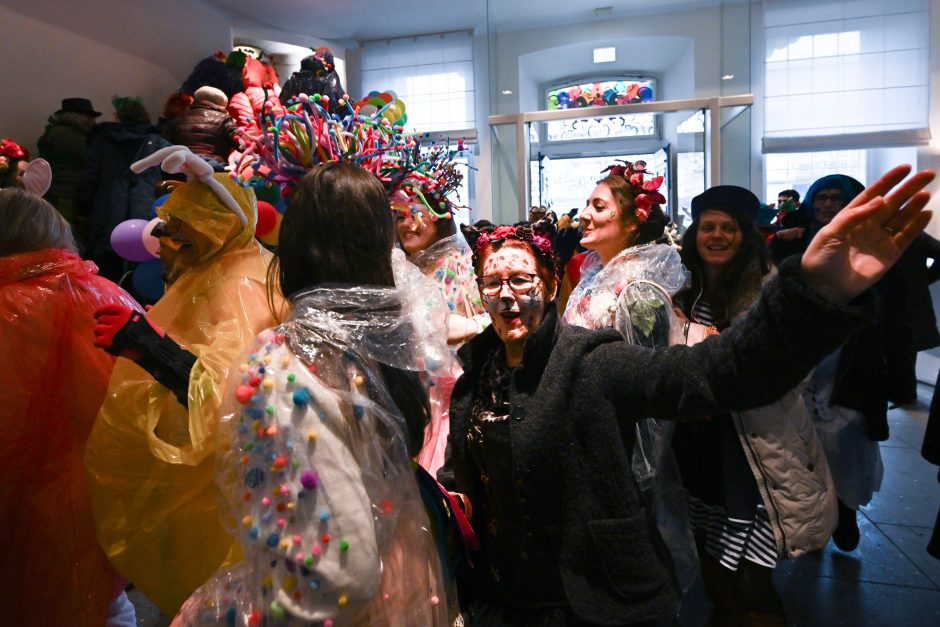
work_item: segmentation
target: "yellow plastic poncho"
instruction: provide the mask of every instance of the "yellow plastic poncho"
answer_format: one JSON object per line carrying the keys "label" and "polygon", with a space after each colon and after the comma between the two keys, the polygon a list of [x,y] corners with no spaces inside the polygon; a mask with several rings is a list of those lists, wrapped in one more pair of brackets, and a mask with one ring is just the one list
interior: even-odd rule
{"label": "yellow plastic poncho", "polygon": [[276,323],[268,305],[265,285],[266,269],[271,256],[252,238],[257,206],[253,191],[240,187],[225,175],[214,175],[232,194],[249,219],[244,227],[209,187],[195,181],[176,188],[159,210],[161,219],[174,217],[190,226],[202,238],[193,248],[206,252],[174,282],[147,316],[198,358],[190,376],[188,410],[177,401],[175,395],[129,359],[118,359],[102,406],[89,439],[85,457],[99,540],[112,563],[166,614],[172,616],[193,591],[223,565],[241,559],[240,549],[220,523],[214,477],[215,429],[229,369],[260,331]]}

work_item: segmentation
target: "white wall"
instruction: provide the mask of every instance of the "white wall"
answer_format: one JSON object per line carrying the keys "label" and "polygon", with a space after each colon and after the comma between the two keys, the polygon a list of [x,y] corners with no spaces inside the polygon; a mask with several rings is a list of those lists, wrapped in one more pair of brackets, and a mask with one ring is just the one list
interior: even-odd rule
{"label": "white wall", "polygon": [[[749,50],[748,32],[727,35],[741,40],[723,44],[722,32],[723,20],[729,29],[737,30],[750,19],[746,2],[728,5],[667,13],[549,27],[490,33],[489,53],[495,61],[490,64],[491,114],[505,114],[542,109],[539,94],[544,82],[566,77],[621,72],[651,73],[661,77],[659,97],[666,99],[723,96],[721,56],[723,46],[735,54],[738,49]],[[505,219],[514,217],[517,209],[514,130],[507,125],[495,131],[500,141],[492,145],[491,180],[495,217]],[[590,54],[591,48],[614,45],[617,49],[617,61],[609,64],[594,64]],[[737,71],[736,79],[746,85],[750,75],[749,68]],[[743,88],[729,93],[747,93],[749,89]],[[512,96],[501,95],[502,90],[512,90]]]}
{"label": "white wall", "polygon": [[[0,136],[14,138],[33,151],[50,113],[58,109],[64,97],[87,97],[104,116],[99,119],[107,120],[113,111],[110,101],[113,95],[139,95],[155,121],[167,96],[178,88],[198,61],[216,52],[231,50],[233,30],[246,36],[307,46],[330,45],[326,40],[283,32],[250,22],[243,17],[227,15],[198,0],[162,0],[158,3],[144,0],[83,0],[79,2],[64,2],[60,0],[0,0],[0,47],[4,61],[4,96],[0,105]],[[345,49],[334,44],[333,51],[341,57]]]}
{"label": "white wall", "polygon": [[[931,22],[930,27],[930,103],[929,122],[932,138],[929,145],[919,148],[917,156],[917,168],[932,168],[940,173],[940,4],[935,0],[932,4],[930,15]],[[935,215],[928,226],[927,230],[934,238],[940,238],[940,212],[940,181],[935,181],[928,189],[932,191],[934,197],[930,206],[935,210]]]}
{"label": "white wall", "polygon": [[[490,51],[499,62],[491,64],[491,88],[498,93],[506,88],[515,94],[525,94],[528,86],[520,83],[520,63],[525,63],[531,81],[536,68],[548,64],[558,65],[557,77],[613,71],[649,71],[660,74],[684,54],[688,41],[692,46],[692,82],[695,97],[720,96],[721,13],[720,6],[705,9],[653,15],[639,15],[628,18],[491,34]],[[584,50],[609,45],[617,47],[618,60],[613,63],[595,65],[589,54],[584,54],[580,60],[572,56]],[[520,107],[529,104],[514,97],[495,100],[492,113],[512,113],[520,111]],[[680,49],[659,54],[659,41],[671,41]]]}
{"label": "white wall", "polygon": [[3,43],[5,68],[0,135],[8,136],[25,145],[35,154],[36,141],[43,131],[48,116],[60,107],[61,99],[67,97],[85,97],[90,99],[97,110],[106,114],[100,120],[108,120],[113,108],[110,101],[113,95],[139,95],[153,116],[162,111],[162,102],[182,81],[158,64],[72,32],[16,13],[0,6],[0,39]]}

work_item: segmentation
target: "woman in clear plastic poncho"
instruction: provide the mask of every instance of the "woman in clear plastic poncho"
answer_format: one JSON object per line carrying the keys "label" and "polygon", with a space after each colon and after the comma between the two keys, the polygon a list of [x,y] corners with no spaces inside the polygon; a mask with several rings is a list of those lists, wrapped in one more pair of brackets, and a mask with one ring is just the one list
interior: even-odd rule
{"label": "woman in clear plastic poncho", "polygon": [[177,186],[157,212],[166,223],[160,250],[168,290],[146,317],[196,357],[183,391],[188,407],[178,400],[177,394],[129,359],[119,359],[89,441],[86,456],[98,536],[112,563],[167,615],[173,615],[194,590],[220,567],[241,558],[239,546],[219,522],[215,475],[215,431],[220,403],[231,365],[261,330],[274,324],[264,283],[269,255],[254,238],[255,200],[253,191],[241,187],[225,174],[212,174],[213,180],[227,190],[246,216],[244,224],[209,185],[196,180]]}
{"label": "woman in clear plastic poncho", "polygon": [[[660,204],[666,200],[657,192],[663,177],[646,178],[645,162],[610,167],[611,174],[598,183],[581,215],[582,245],[590,251],[582,263],[579,282],[572,289],[563,313],[564,322],[591,329],[615,327],[631,344],[660,348],[683,341],[682,328],[672,309],[672,297],[685,286],[689,277],[676,249],[660,242],[668,222]],[[674,424],[670,421],[648,419],[636,423],[637,444],[633,453],[633,469],[649,506],[654,511],[660,532],[670,549],[681,585],[686,590],[696,577],[698,564],[675,460],[667,444]]]}
{"label": "woman in clear plastic poncho", "polygon": [[286,322],[260,334],[226,395],[219,431],[222,441],[217,480],[230,509],[230,523],[244,551],[245,560],[217,574],[186,603],[174,624],[281,625],[443,625],[447,615],[439,562],[410,461],[421,445],[430,410],[416,371],[446,358],[447,346],[420,339],[439,336],[427,319],[427,300],[438,295],[413,268],[411,277],[391,263],[393,231],[387,198],[376,178],[357,166],[336,163],[316,167],[301,181],[284,216],[276,267],[281,291],[289,298],[292,310]]}
{"label": "woman in clear plastic poncho", "polygon": [[93,263],[80,260],[68,224],[50,204],[19,189],[0,190],[0,365],[0,424],[3,434],[0,450],[0,539],[0,600],[5,624],[104,626],[114,594],[122,589],[117,575],[97,541],[82,459],[86,440],[107,387],[115,359],[92,345],[93,312],[100,306],[118,303],[135,309],[139,306],[120,288],[97,275]]}
{"label": "woman in clear plastic poncho", "polygon": [[[472,255],[463,237],[458,233],[453,215],[453,205],[447,198],[422,185],[427,177],[407,177],[390,196],[391,205],[395,213],[398,240],[409,260],[438,285],[450,312],[447,327],[448,339],[454,351],[489,325],[489,317],[483,308],[472,264]],[[449,425],[448,409],[450,396],[454,383],[461,373],[459,362],[454,358],[452,372],[436,380],[430,390],[432,417],[425,438],[425,443],[416,460],[433,476],[443,463]],[[443,206],[443,213],[430,211],[427,202]]]}

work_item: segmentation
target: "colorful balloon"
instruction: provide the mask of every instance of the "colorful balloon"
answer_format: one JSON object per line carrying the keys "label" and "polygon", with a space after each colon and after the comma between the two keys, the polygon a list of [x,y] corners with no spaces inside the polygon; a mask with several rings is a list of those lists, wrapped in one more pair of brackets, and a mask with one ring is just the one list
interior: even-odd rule
{"label": "colorful balloon", "polygon": [[158,260],[152,260],[140,264],[135,269],[132,276],[132,284],[135,291],[142,296],[151,300],[158,300],[164,294],[164,285],[162,277],[162,263]]}
{"label": "colorful balloon", "polygon": [[144,245],[143,238],[144,230],[149,222],[141,219],[131,219],[118,224],[111,233],[110,241],[114,252],[124,259],[134,262],[152,261],[153,257]]}
{"label": "colorful balloon", "polygon": [[154,259],[159,259],[160,245],[159,239],[151,234],[156,225],[163,221],[159,218],[154,218],[147,223],[142,235],[142,242],[146,250],[151,254]]}
{"label": "colorful balloon", "polygon": [[282,221],[283,215],[275,212],[276,220],[274,227],[265,235],[258,236],[258,239],[267,246],[276,247],[279,242],[279,234]]}
{"label": "colorful balloon", "polygon": [[271,232],[277,224],[278,217],[278,213],[273,205],[265,201],[259,200],[257,203],[257,220],[255,230],[255,235],[259,238]]}
{"label": "colorful balloon", "polygon": [[157,198],[153,203],[151,209],[151,217],[156,217],[156,209],[162,205],[166,200],[169,196],[169,192]]}

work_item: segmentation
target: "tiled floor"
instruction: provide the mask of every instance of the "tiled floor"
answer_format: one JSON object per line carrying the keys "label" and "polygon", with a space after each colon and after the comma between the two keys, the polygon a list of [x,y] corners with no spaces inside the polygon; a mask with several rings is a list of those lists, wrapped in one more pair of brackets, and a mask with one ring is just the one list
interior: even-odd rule
{"label": "tiled floor", "polygon": [[[921,385],[918,406],[894,409],[889,414],[891,437],[881,448],[885,471],[882,489],[859,515],[861,543],[851,554],[840,551],[831,542],[823,551],[778,565],[775,579],[791,626],[901,627],[940,626],[940,561],[927,554],[926,547],[940,504],[940,485],[937,480],[937,467],[929,464],[919,455],[926,422],[926,415],[933,388]],[[164,627],[170,623],[138,591],[130,593],[138,612],[138,625],[142,627]],[[692,605],[683,624],[693,626],[705,624],[706,604],[699,596]]]}
{"label": "tiled floor", "polygon": [[927,463],[920,455],[928,407],[933,388],[920,385],[918,406],[894,409],[889,414],[891,437],[881,448],[885,471],[882,488],[859,514],[860,547],[851,553],[842,552],[831,543],[821,552],[781,563],[774,577],[791,624],[802,626],[940,626],[940,561],[927,554],[926,548],[940,505],[940,485],[937,480],[938,468]]}

